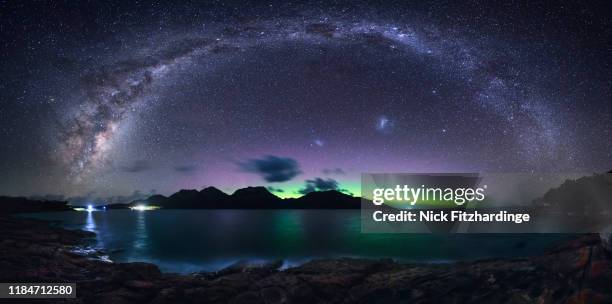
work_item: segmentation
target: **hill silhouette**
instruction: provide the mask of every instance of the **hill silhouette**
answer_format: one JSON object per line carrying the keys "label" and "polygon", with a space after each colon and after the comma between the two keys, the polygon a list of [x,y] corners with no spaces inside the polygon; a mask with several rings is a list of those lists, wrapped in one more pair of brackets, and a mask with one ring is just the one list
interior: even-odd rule
{"label": "hill silhouette", "polygon": [[23,197],[14,197],[0,196],[0,214],[23,213],[41,212],[54,211],[66,211],[73,210],[66,201],[53,201],[30,199]]}
{"label": "hill silhouette", "polygon": [[550,189],[541,197],[533,201],[534,205],[539,208],[551,210],[564,213],[581,213],[579,214],[610,212],[612,209],[612,203],[610,200],[612,197],[612,174],[611,172],[582,177],[574,180],[567,180],[557,188]]}
{"label": "hill silhouette", "polygon": [[164,209],[359,209],[361,199],[333,190],[318,192],[312,192],[298,198],[293,198],[283,199],[273,194],[266,187],[252,187],[242,188],[229,195],[214,187],[208,187],[200,191],[194,190],[181,190],[167,197],[160,195],[155,195],[143,200],[136,201],[124,206],[127,207],[143,204],[158,206]]}

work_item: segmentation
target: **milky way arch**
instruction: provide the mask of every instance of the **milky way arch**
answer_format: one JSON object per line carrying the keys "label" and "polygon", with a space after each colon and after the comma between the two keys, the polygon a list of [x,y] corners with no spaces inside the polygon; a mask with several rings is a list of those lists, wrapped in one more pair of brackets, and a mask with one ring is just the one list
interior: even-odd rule
{"label": "milky way arch", "polygon": [[415,27],[403,24],[390,24],[382,22],[352,22],[331,18],[301,19],[244,22],[213,28],[197,33],[190,33],[160,44],[154,51],[141,51],[129,59],[106,65],[83,77],[83,82],[86,98],[70,116],[62,127],[59,156],[74,178],[79,179],[94,169],[103,165],[112,146],[112,141],[126,118],[140,107],[151,88],[175,68],[182,65],[188,66],[194,59],[213,54],[230,54],[258,46],[294,41],[310,43],[366,43],[390,48],[408,55],[426,56],[433,59],[441,70],[456,77],[467,85],[474,88],[473,102],[477,105],[490,110],[512,126],[522,125],[521,140],[524,147],[529,155],[542,154],[554,148],[558,131],[544,102],[522,95],[516,88],[524,84],[517,84],[511,75],[511,69],[494,69],[487,46],[469,41],[451,33],[446,33],[427,27]]}

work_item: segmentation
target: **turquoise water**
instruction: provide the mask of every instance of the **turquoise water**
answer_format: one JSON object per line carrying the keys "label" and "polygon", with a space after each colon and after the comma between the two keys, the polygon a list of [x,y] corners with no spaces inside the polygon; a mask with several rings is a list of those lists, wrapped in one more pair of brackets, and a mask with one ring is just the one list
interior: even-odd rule
{"label": "turquoise water", "polygon": [[298,264],[313,258],[339,257],[390,258],[408,262],[438,262],[459,261],[498,257],[512,257],[536,255],[568,236],[552,234],[543,235],[531,234],[481,234],[477,235],[457,234],[446,235],[426,234],[366,234],[360,232],[360,210],[165,210],[147,211],[113,210],[94,212],[60,212],[31,214],[27,217],[59,221],[64,228],[89,230],[97,234],[96,246],[105,250],[113,261],[122,262],[142,261],[156,263],[163,271],[185,273],[199,271],[214,271],[244,260],[259,261],[284,260],[286,266]]}

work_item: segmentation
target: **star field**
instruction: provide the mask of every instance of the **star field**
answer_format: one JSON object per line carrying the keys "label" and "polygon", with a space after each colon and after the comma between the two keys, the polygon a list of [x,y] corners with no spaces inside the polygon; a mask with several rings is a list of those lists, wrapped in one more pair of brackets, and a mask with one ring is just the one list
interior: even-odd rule
{"label": "star field", "polygon": [[203,4],[185,3],[172,6],[153,3],[91,5],[14,3],[2,10],[10,17],[2,21],[4,57],[2,63],[0,139],[4,147],[0,153],[0,193],[15,195],[56,195],[95,197],[173,192],[183,188],[200,188],[210,184],[228,192],[247,185],[266,185],[281,195],[293,196],[317,189],[338,189],[357,194],[360,172],[529,172],[609,170],[612,165],[610,135],[612,125],[610,84],[609,19],[596,4],[552,7],[536,4],[509,7],[482,2],[463,4],[437,2],[426,5],[391,3],[259,3],[248,6],[225,1]]}

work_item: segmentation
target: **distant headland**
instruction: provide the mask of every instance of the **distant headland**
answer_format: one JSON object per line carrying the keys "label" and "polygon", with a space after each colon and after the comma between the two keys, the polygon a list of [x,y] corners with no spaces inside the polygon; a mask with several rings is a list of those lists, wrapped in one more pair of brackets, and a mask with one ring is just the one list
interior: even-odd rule
{"label": "distant headland", "polygon": [[[88,207],[93,210],[130,209],[146,206],[152,206],[163,209],[359,209],[361,198],[352,196],[333,190],[317,192],[311,192],[298,198],[289,198],[283,199],[273,194],[266,187],[250,187],[239,189],[230,195],[214,187],[208,187],[201,190],[181,190],[169,196],[154,195],[142,200],[136,200],[128,203],[91,206]],[[87,209],[88,206],[71,205],[65,201],[31,199],[23,197],[14,197],[0,196],[0,213],[21,213],[55,211],[68,211],[77,208]]]}

